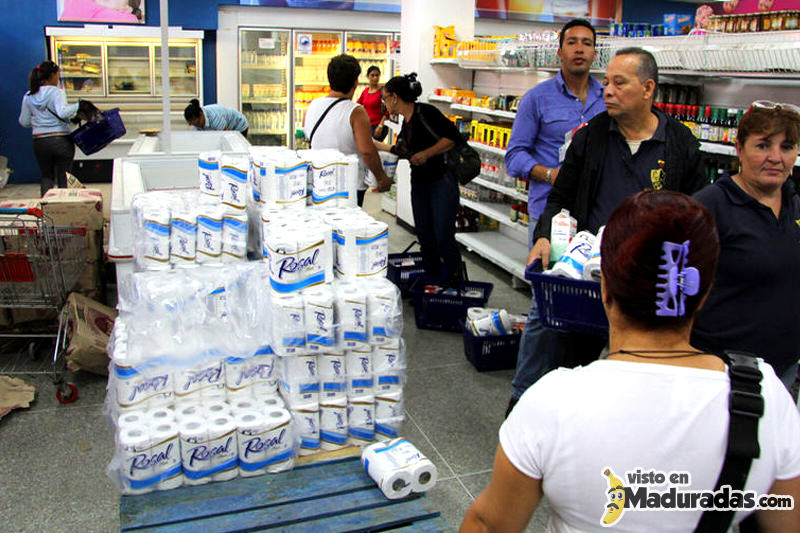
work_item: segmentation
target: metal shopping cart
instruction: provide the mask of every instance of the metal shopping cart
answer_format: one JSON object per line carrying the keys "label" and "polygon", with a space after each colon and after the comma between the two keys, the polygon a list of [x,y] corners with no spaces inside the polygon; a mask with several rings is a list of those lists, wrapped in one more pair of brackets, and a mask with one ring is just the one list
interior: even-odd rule
{"label": "metal shopping cart", "polygon": [[[61,403],[71,403],[77,399],[77,387],[64,381],[67,325],[65,303],[70,290],[81,276],[85,267],[85,253],[87,242],[87,229],[82,227],[59,227],[39,208],[0,208],[0,308],[53,310],[57,316],[57,325],[54,332],[51,327],[23,333],[15,328],[0,333],[0,337],[16,340],[30,341],[26,350],[10,354],[5,348],[0,356],[0,374],[43,374],[51,376],[56,387],[56,396]],[[34,340],[52,338],[54,343],[52,359],[37,358]]]}

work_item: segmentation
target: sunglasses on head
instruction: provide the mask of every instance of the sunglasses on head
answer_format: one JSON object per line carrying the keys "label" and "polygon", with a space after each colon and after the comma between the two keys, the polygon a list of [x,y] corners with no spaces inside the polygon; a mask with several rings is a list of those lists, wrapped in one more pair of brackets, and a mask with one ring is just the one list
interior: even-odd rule
{"label": "sunglasses on head", "polygon": [[753,102],[748,110],[749,111],[755,108],[771,110],[774,109],[778,110],[783,109],[788,110],[797,114],[800,115],[800,107],[792,104],[784,103],[778,103],[766,100],[759,100]]}

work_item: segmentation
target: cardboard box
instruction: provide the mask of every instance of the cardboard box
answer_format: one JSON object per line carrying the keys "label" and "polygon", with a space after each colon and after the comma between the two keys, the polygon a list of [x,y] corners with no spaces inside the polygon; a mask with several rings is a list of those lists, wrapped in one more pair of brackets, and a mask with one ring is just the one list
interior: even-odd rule
{"label": "cardboard box", "polygon": [[103,196],[100,190],[88,188],[84,189],[50,189],[41,200],[42,209],[45,213],[53,218],[56,225],[61,226],[81,226],[86,227],[90,230],[102,230],[104,221],[103,214]]}
{"label": "cardboard box", "polygon": [[67,334],[69,341],[66,354],[68,368],[73,371],[78,369],[102,375],[107,375],[108,371],[109,358],[107,352],[107,346],[109,338],[117,312],[113,309],[84,296],[72,292],[67,300],[68,316]]}

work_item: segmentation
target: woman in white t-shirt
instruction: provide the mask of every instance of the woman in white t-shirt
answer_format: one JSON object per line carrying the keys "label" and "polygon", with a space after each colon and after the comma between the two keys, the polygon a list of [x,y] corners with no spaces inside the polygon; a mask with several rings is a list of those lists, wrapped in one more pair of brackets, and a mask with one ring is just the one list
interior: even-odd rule
{"label": "woman in white t-shirt", "polygon": [[[645,191],[628,198],[610,217],[602,239],[602,296],[609,322],[609,357],[581,368],[553,370],[526,391],[502,427],[491,481],[467,512],[461,531],[523,531],[544,493],[552,508],[548,532],[598,531],[694,531],[701,517],[703,503],[711,500],[725,458],[728,436],[730,383],[725,362],[716,355],[697,350],[688,343],[694,315],[707,296],[716,267],[719,245],[713,218],[705,207],[681,193]],[[759,359],[764,412],[758,423],[759,457],[752,462],[744,488],[755,496],[771,494],[800,498],[800,414],[771,367]],[[763,532],[800,531],[800,511],[759,511],[756,516]],[[732,524],[737,524],[753,511],[752,507],[734,514]]]}
{"label": "woman in white t-shirt", "polygon": [[353,56],[342,54],[331,58],[327,68],[327,74],[330,87],[330,95],[312,100],[305,114],[304,125],[305,138],[310,140],[311,149],[335,149],[347,155],[359,155],[359,167],[361,179],[358,188],[357,205],[362,206],[367,185],[364,179],[367,168],[375,175],[378,184],[377,191],[382,192],[388,191],[393,182],[385,173],[372,136],[369,118],[364,108],[351,100],[356,90],[361,67]]}

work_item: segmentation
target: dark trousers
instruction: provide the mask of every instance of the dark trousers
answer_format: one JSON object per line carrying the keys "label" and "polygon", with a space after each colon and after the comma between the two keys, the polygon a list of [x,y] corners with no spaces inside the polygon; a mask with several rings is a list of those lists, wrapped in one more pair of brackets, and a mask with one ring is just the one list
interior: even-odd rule
{"label": "dark trousers", "polygon": [[411,201],[415,227],[423,258],[423,266],[427,275],[439,278],[442,274],[442,266],[448,278],[458,278],[461,270],[461,256],[455,237],[455,226],[459,203],[459,189],[454,177],[448,173],[431,183],[412,184]]}
{"label": "dark trousers", "polygon": [[364,200],[366,192],[366,188],[365,190],[357,190],[357,203],[358,207],[362,207],[363,205]]}
{"label": "dark trousers", "polygon": [[67,135],[49,136],[33,139],[33,151],[41,172],[41,195],[56,185],[61,188],[67,188],[66,172],[70,170],[74,159],[75,147],[71,138]]}

